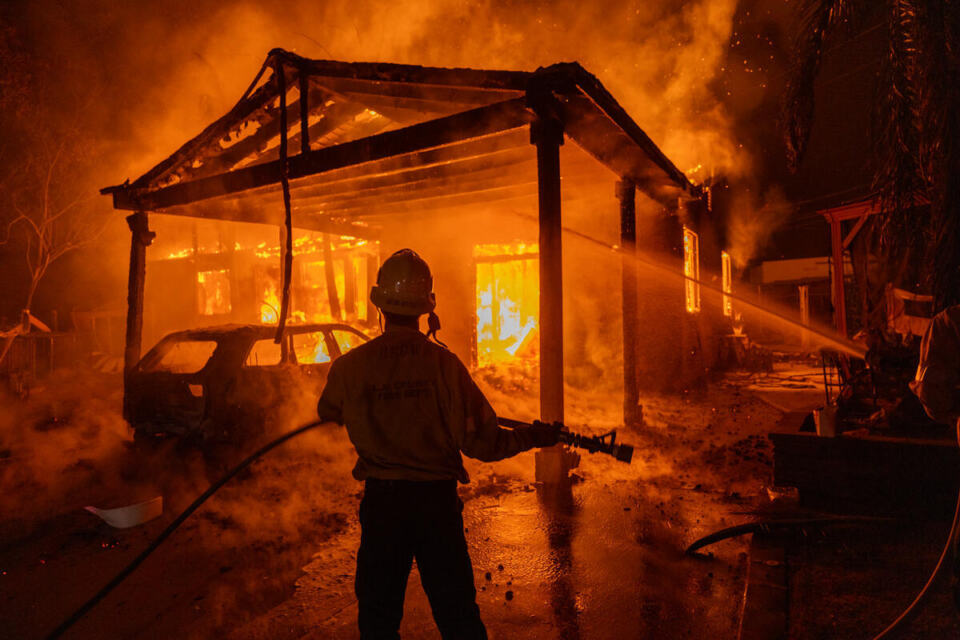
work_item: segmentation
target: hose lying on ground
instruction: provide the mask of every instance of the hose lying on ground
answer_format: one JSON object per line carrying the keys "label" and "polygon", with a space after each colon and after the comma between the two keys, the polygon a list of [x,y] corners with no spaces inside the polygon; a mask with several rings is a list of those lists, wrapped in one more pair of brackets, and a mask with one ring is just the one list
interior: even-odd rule
{"label": "hose lying on ground", "polygon": [[800,518],[763,520],[725,528],[698,539],[685,550],[685,554],[692,554],[704,547],[726,539],[752,533],[769,533],[778,529],[784,529],[869,522],[889,522],[890,518],[867,516],[836,516],[832,517]]}
{"label": "hose lying on ground", "polygon": [[266,453],[289,440],[313,428],[329,423],[321,421],[316,421],[304,425],[281,436],[265,445],[247,457],[214,483],[165,528],[158,537],[154,540],[107,584],[52,631],[46,638],[52,640],[60,637],[124,580],[154,551],[195,511],[218,490],[240,472]]}
{"label": "hose lying on ground", "polygon": [[[960,530],[960,491],[958,491],[957,503],[950,531],[943,549],[931,575],[921,590],[910,605],[895,620],[876,636],[873,640],[880,640],[891,636],[903,625],[914,619],[919,612],[921,605],[925,603],[931,588],[937,581],[948,565],[947,559],[951,557],[955,549],[957,537]],[[960,447],[960,419],[957,423],[957,442]]]}
{"label": "hose lying on ground", "polygon": [[314,421],[293,430],[268,443],[247,457],[214,483],[190,505],[173,521],[135,558],[108,583],[49,634],[45,639],[54,640],[60,637],[124,580],[154,551],[194,512],[217,491],[240,472],[266,453],[289,440],[309,430],[324,424],[333,424],[322,421]]}
{"label": "hose lying on ground", "polygon": [[[889,520],[889,518],[842,516],[840,517],[785,520],[772,520],[749,523],[726,528],[699,539],[687,548],[686,553],[690,554],[703,547],[721,540],[749,533],[768,532],[775,528],[786,528],[798,526],[808,526]],[[952,523],[946,542],[932,573],[923,587],[911,603],[901,614],[872,640],[881,640],[892,636],[905,624],[914,619],[929,596],[932,587],[946,568],[960,533],[960,491],[958,491],[957,503]],[[960,447],[960,420],[957,424],[957,442]]]}

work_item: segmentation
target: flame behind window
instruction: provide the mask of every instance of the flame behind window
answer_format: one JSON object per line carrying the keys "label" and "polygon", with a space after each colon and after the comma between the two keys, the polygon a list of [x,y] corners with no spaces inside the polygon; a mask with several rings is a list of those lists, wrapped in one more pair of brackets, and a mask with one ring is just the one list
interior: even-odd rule
{"label": "flame behind window", "polygon": [[229,269],[210,271],[202,271],[197,273],[198,312],[205,316],[227,314],[231,312],[230,278]]}
{"label": "flame behind window", "polygon": [[517,359],[536,358],[538,354],[539,266],[536,243],[518,243],[508,244],[476,245],[474,252],[476,263],[477,323],[477,359],[479,365],[484,366]]}
{"label": "flame behind window", "polygon": [[684,226],[683,231],[683,265],[685,278],[685,300],[687,313],[698,313],[701,308],[699,274],[699,239],[697,233]]}
{"label": "flame behind window", "polygon": [[733,300],[728,294],[732,293],[732,264],[730,254],[726,251],[721,251],[721,257],[722,279],[723,298],[722,305],[724,316],[733,317]]}
{"label": "flame behind window", "polygon": [[263,293],[260,308],[260,319],[263,324],[274,324],[278,322],[279,314],[279,310],[281,305],[278,293],[275,284],[271,282],[268,284]]}
{"label": "flame behind window", "polygon": [[331,360],[323,331],[316,332],[293,334],[293,346],[296,357],[298,363],[304,364],[319,363],[325,363]]}

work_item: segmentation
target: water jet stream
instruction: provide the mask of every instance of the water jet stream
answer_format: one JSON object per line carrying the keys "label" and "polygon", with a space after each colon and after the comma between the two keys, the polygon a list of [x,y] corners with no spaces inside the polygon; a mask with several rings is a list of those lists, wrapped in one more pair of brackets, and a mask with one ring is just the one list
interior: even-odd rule
{"label": "water jet stream", "polygon": [[[823,343],[845,354],[862,359],[866,356],[866,347],[834,332],[803,323],[786,315],[763,306],[735,292],[725,292],[721,287],[687,275],[675,268],[660,264],[652,259],[635,255],[630,257],[639,266],[683,280],[687,280],[697,283],[702,287],[724,296],[728,296],[761,315],[785,323],[802,332],[807,332],[821,339]],[[586,234],[564,226],[562,231],[623,255],[622,247],[612,245]]]}

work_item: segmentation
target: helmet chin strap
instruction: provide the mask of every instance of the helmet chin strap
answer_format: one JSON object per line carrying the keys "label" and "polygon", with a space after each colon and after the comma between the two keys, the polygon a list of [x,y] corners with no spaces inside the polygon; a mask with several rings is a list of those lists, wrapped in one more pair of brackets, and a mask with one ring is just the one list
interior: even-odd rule
{"label": "helmet chin strap", "polygon": [[430,311],[428,315],[428,328],[427,337],[433,339],[436,343],[445,348],[449,349],[449,347],[436,336],[437,331],[441,329],[440,319],[434,311]]}

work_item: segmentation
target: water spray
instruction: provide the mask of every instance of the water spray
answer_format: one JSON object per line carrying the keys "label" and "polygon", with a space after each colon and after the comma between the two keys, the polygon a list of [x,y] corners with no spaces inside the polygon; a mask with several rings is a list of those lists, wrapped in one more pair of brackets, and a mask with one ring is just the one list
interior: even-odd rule
{"label": "water spray", "polygon": [[[839,351],[858,358],[864,358],[866,354],[866,348],[838,334],[823,330],[811,325],[804,324],[788,316],[763,306],[731,291],[725,291],[720,287],[681,272],[676,269],[659,264],[652,260],[644,258],[637,254],[627,256],[638,264],[666,275],[695,283],[704,288],[728,297],[757,312],[769,316],[793,326],[799,330],[808,332],[817,336],[825,342]],[[564,226],[563,231],[604,248],[618,253],[622,251],[621,247],[603,241],[586,234]]]}

